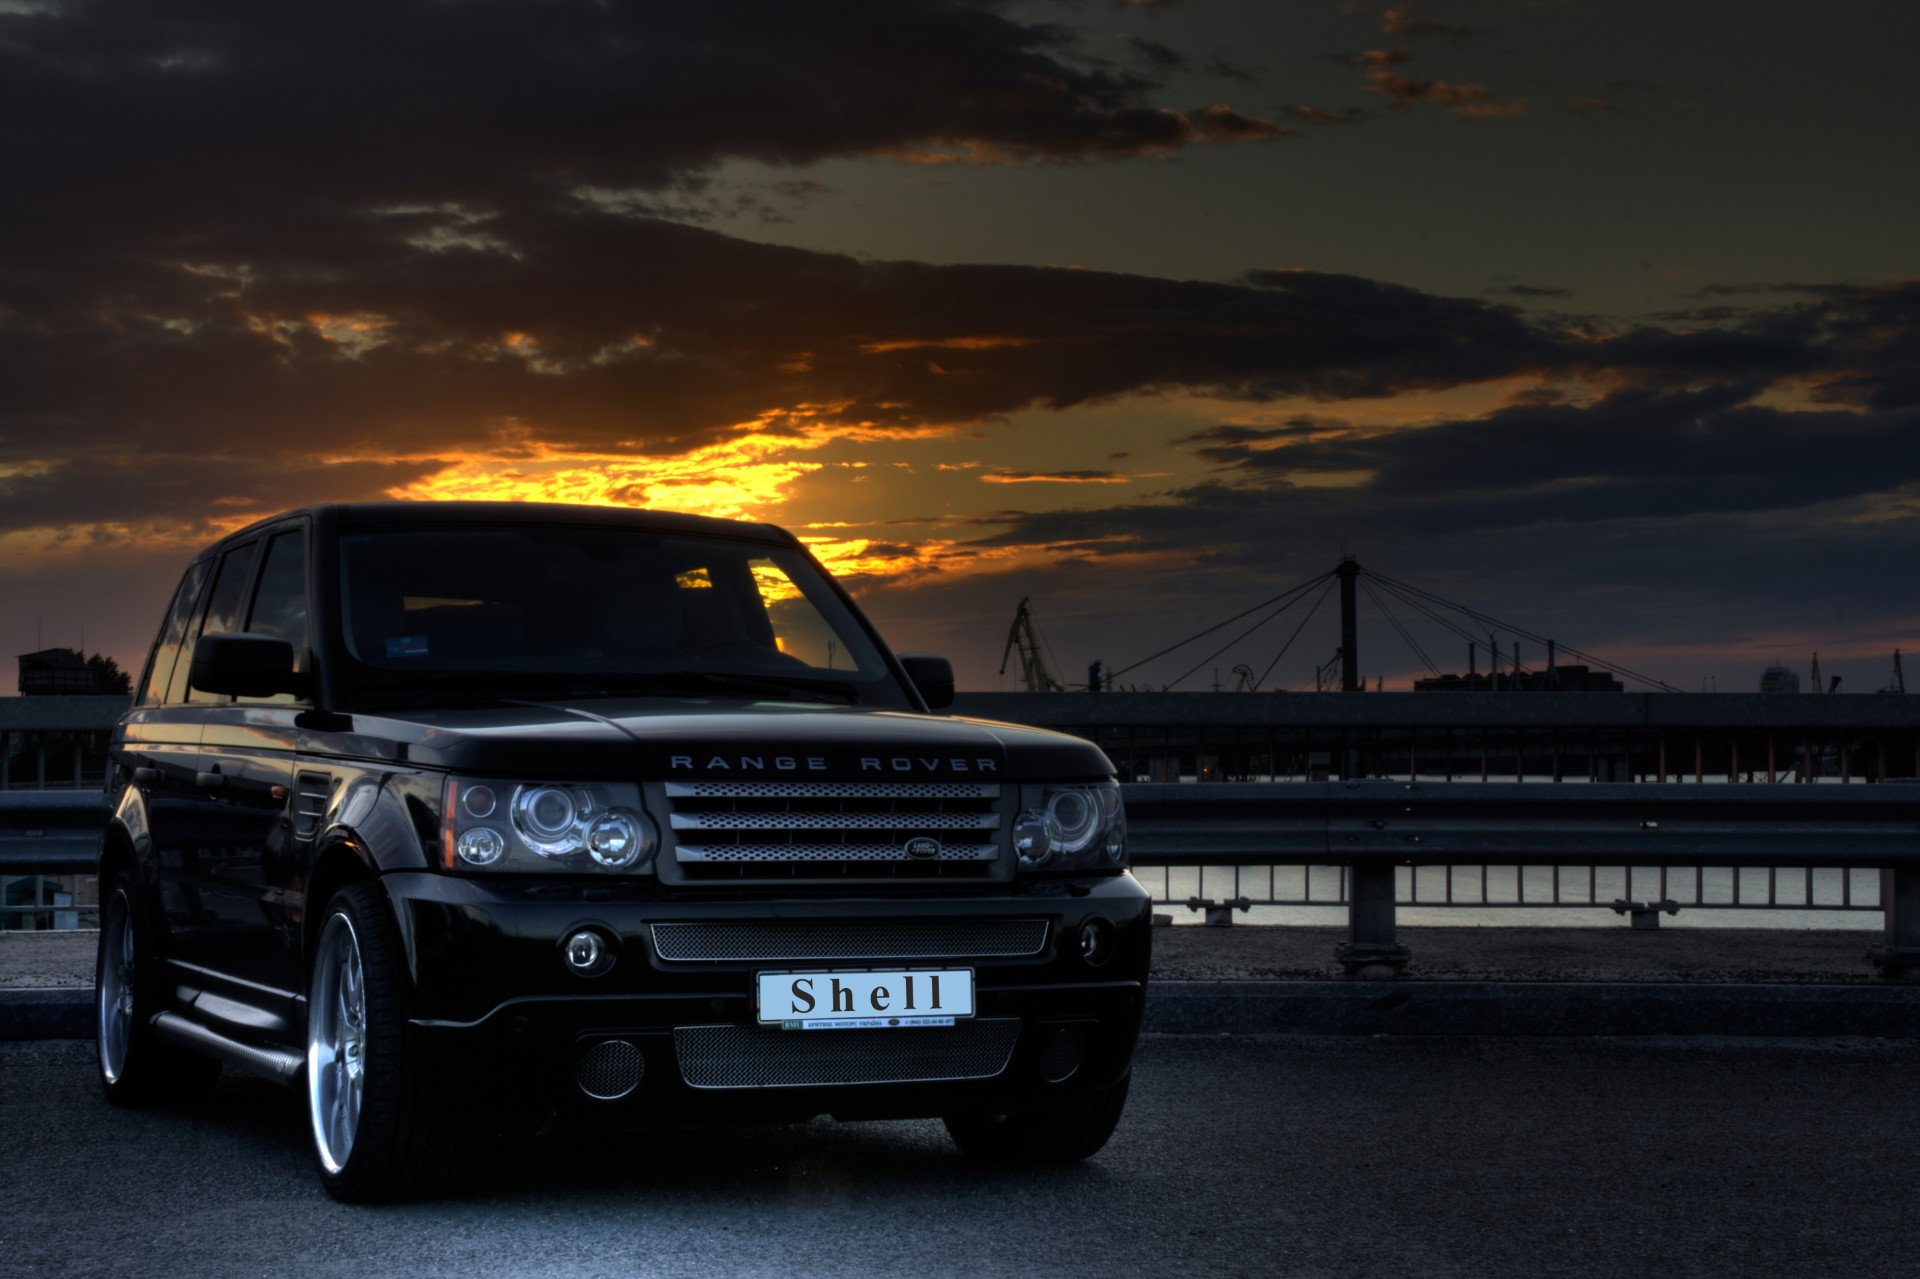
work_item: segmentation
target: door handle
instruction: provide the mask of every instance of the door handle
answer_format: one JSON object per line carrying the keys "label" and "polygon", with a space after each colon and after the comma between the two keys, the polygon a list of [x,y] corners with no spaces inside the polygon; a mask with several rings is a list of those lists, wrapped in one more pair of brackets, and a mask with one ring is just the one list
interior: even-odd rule
{"label": "door handle", "polygon": [[196,772],[196,784],[198,788],[210,791],[224,789],[228,779],[218,771],[212,772]]}

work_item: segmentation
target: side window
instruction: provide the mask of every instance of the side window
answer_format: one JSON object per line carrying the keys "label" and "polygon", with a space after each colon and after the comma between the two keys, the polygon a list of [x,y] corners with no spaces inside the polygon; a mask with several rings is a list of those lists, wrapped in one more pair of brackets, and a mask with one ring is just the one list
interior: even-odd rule
{"label": "side window", "polygon": [[209,562],[203,561],[191,566],[183,578],[168,614],[163,622],[150,658],[140,703],[147,706],[159,704],[164,700],[208,572]]}
{"label": "side window", "polygon": [[[245,630],[286,639],[293,646],[296,671],[307,671],[309,664],[307,621],[307,588],[304,532],[297,530],[276,535],[268,544],[264,563]],[[297,700],[290,694],[280,694],[269,698],[247,700],[289,705]]]}
{"label": "side window", "polygon": [[[204,619],[198,631],[192,635],[196,641],[201,634],[231,633],[242,629],[242,616],[246,601],[245,595],[258,547],[258,543],[249,543],[230,550],[222,557],[211,591]],[[185,646],[185,659],[176,663],[175,685],[183,687],[190,664],[192,644]],[[185,699],[194,704],[215,704],[225,699],[221,695],[191,690]],[[175,690],[170,686],[170,701]]]}

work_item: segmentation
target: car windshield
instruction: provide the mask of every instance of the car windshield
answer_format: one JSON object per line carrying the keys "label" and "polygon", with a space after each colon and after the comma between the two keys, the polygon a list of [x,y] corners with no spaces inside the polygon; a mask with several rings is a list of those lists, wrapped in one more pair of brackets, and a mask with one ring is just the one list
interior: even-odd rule
{"label": "car windshield", "polygon": [[764,697],[906,705],[879,649],[811,561],[792,547],[590,525],[376,530],[341,539],[340,578],[343,640],[357,672],[356,690],[388,696],[442,692],[521,697],[651,694]]}

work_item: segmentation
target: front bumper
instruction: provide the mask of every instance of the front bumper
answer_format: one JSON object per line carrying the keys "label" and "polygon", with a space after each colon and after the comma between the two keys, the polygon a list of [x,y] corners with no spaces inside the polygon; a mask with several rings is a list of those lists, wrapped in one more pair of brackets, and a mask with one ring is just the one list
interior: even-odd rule
{"label": "front bumper", "polygon": [[[1150,898],[1131,877],[1025,883],[960,895],[734,897],[676,894],[652,886],[533,884],[404,872],[383,879],[407,948],[415,988],[414,1030],[438,1077],[518,1127],[554,1123],[621,1127],[700,1119],[797,1119],[825,1112],[848,1118],[897,1118],[1029,1110],[1112,1085],[1125,1076],[1139,1031],[1150,952]],[[950,1028],[786,1031],[757,1024],[753,980],[760,971],[958,968],[974,970],[977,1016]],[[710,933],[894,938],[886,956],[710,954],[698,959],[663,957],[653,927],[661,925],[720,925]],[[563,960],[564,939],[584,927],[602,936],[613,962],[594,976],[577,975]],[[1080,953],[1081,929],[1102,920],[1111,947],[1092,963]],[[610,1100],[598,1065],[613,1057],[636,1086]],[[982,953],[981,938],[1010,928],[1038,941],[986,948],[1030,953]],[[898,954],[902,936],[933,938],[922,953]]]}

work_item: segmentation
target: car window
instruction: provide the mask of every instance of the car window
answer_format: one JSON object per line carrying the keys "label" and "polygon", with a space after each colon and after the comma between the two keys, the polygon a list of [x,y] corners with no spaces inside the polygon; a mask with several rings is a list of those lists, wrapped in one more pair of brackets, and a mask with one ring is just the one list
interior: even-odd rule
{"label": "car window", "polygon": [[177,591],[170,609],[163,622],[148,664],[140,705],[155,705],[163,702],[206,578],[211,562],[202,561],[189,567]]}
{"label": "car window", "polygon": [[535,672],[647,672],[688,667],[765,674],[836,674],[870,681],[889,678],[883,657],[815,568],[799,552],[724,541],[589,529],[448,529],[371,533],[342,539],[342,606],[348,652],[369,667],[421,671],[475,669]]}
{"label": "car window", "polygon": [[[246,594],[258,545],[252,542],[230,549],[221,559],[202,624],[194,636],[241,631]],[[224,696],[196,690],[189,691],[186,701],[197,704],[212,704],[225,700]],[[190,660],[176,663],[181,684],[191,664]]]}
{"label": "car window", "polygon": [[[309,669],[307,618],[307,582],[304,531],[294,530],[276,535],[268,544],[265,560],[245,628],[249,632],[286,639],[292,645],[296,672]],[[290,694],[282,694],[267,698],[249,698],[244,700],[288,704],[299,700]]]}

